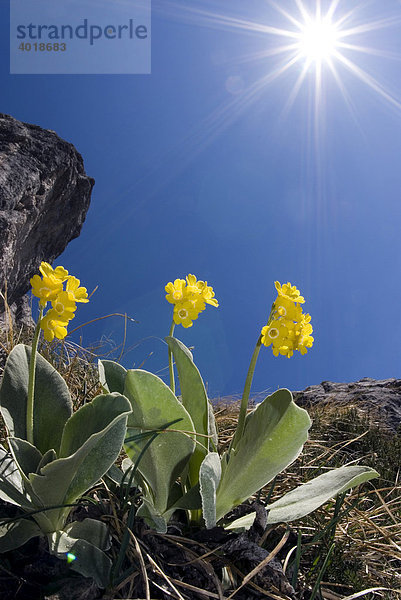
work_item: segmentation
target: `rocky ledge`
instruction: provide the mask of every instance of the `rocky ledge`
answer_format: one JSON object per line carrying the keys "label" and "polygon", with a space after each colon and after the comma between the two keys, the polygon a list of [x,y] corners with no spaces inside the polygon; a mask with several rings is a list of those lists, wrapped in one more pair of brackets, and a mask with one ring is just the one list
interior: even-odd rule
{"label": "rocky ledge", "polygon": [[[85,174],[82,158],[73,145],[61,139],[55,132],[43,129],[39,126],[23,123],[7,115],[0,113],[0,293],[7,293],[7,299],[13,315],[19,321],[29,318],[30,310],[24,296],[30,287],[29,280],[37,272],[40,262],[44,260],[50,263],[61,254],[71,240],[79,236],[89,205],[94,180]],[[0,296],[0,318],[5,309],[4,304]]]}
{"label": "rocky ledge", "polygon": [[366,377],[356,382],[346,383],[335,383],[325,380],[321,384],[309,386],[305,390],[293,392],[294,399],[298,405],[306,408],[317,404],[331,406],[335,405],[341,408],[353,408],[362,416],[368,419],[371,423],[393,431],[399,431],[401,423],[401,379],[390,378],[392,379],[377,380]]}

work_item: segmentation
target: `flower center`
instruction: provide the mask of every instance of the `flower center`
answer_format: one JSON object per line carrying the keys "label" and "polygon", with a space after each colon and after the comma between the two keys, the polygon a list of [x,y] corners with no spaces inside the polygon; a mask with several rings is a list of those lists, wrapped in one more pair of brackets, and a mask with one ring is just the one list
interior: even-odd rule
{"label": "flower center", "polygon": [[55,306],[55,308],[56,312],[61,313],[64,311],[64,306],[61,302],[57,302]]}
{"label": "flower center", "polygon": [[180,291],[174,291],[173,294],[173,298],[176,300],[180,300],[182,297],[182,292]]}
{"label": "flower center", "polygon": [[269,337],[272,339],[274,339],[278,337],[279,336],[279,332],[277,328],[271,328],[268,332]]}
{"label": "flower center", "polygon": [[188,316],[188,312],[187,310],[182,308],[178,312],[179,317],[182,319],[186,318]]}

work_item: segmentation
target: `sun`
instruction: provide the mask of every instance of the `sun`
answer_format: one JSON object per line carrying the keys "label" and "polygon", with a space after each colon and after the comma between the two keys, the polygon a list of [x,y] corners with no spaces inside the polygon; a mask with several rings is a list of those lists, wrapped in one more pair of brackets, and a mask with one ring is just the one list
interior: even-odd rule
{"label": "sun", "polygon": [[300,55],[306,59],[310,64],[315,63],[321,63],[330,60],[335,56],[341,34],[333,22],[329,19],[317,18],[313,20],[309,20],[302,25],[299,35],[298,47]]}

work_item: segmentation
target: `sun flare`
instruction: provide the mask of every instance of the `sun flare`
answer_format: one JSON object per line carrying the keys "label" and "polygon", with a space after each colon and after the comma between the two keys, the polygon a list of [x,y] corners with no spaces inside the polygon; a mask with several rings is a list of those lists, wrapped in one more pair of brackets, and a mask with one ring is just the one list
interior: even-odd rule
{"label": "sun flare", "polygon": [[[401,98],[388,76],[386,80],[380,74],[393,71],[395,67],[382,61],[401,63],[401,51],[396,34],[401,25],[400,0],[380,0],[282,0],[264,0],[258,3],[232,2],[244,6],[244,15],[229,10],[228,3],[223,0],[213,3],[223,7],[217,11],[193,6],[198,3],[183,3],[176,0],[163,0],[158,9],[161,13],[198,27],[244,35],[242,44],[238,34],[233,52],[212,53],[214,64],[234,70],[225,81],[227,96],[194,130],[188,138],[188,146],[204,147],[243,113],[258,102],[263,103],[267,94],[266,89],[283,80],[281,100],[278,106],[280,120],[286,118],[297,102],[305,109],[305,122],[308,128],[308,143],[320,148],[315,156],[320,156],[325,133],[327,115],[341,98],[356,125],[360,127],[358,110],[368,91],[401,116]],[[182,156],[189,156],[186,148]]]}
{"label": "sun flare", "polygon": [[315,62],[321,63],[330,59],[335,55],[336,50],[339,39],[339,32],[336,26],[328,19],[316,18],[315,20],[311,20],[304,24],[299,35],[299,53],[307,59],[310,63]]}

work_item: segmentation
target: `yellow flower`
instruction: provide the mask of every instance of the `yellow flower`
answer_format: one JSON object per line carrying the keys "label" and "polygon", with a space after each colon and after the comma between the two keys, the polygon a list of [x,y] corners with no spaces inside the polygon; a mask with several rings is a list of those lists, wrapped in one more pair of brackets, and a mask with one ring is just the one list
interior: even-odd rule
{"label": "yellow flower", "polygon": [[277,313],[277,315],[284,318],[288,320],[298,320],[298,319],[302,313],[302,308],[297,304],[285,297],[278,295],[278,296],[274,304],[274,309]]}
{"label": "yellow flower", "polygon": [[76,305],[72,293],[65,291],[61,291],[58,295],[56,299],[52,301],[52,305],[53,309],[58,315],[61,320],[65,320],[70,321],[75,315]]}
{"label": "yellow flower", "polygon": [[54,309],[50,309],[42,319],[41,318],[40,325],[41,328],[44,332],[44,336],[47,341],[51,342],[55,337],[58,339],[64,339],[67,334],[68,319],[62,319],[58,313]]}
{"label": "yellow flower", "polygon": [[205,309],[205,302],[204,300],[201,296],[197,295],[199,296],[190,295],[189,299],[188,297],[188,303],[189,301],[192,305],[193,309],[199,314],[201,312]]}
{"label": "yellow flower", "polygon": [[72,299],[76,302],[81,302],[85,303],[89,302],[87,291],[86,287],[80,287],[80,280],[73,276],[69,276],[67,280],[66,291],[71,295]]}
{"label": "yellow flower", "polygon": [[287,333],[287,329],[284,325],[280,320],[274,320],[269,324],[263,327],[261,332],[262,336],[262,343],[267,347],[272,344],[276,347],[280,345],[286,337]]}
{"label": "yellow flower", "polygon": [[173,304],[180,302],[184,299],[185,291],[185,280],[181,279],[175,279],[174,283],[170,282],[165,286],[165,291],[168,292],[166,296],[167,301]]}
{"label": "yellow flower", "polygon": [[[70,320],[74,318],[76,307],[76,302],[88,302],[86,287],[80,287],[80,281],[75,277],[69,275],[67,270],[63,266],[59,266],[54,269],[47,262],[42,262],[39,268],[43,278],[36,274],[30,281],[32,286],[32,293],[39,298],[40,307],[45,307],[47,302],[51,300],[52,308],[40,319],[40,326],[44,332],[44,336],[47,341],[52,341],[55,337],[62,340],[67,334],[67,326]],[[66,288],[64,291],[63,284],[66,281]]]}
{"label": "yellow flower", "polygon": [[185,290],[187,294],[199,294],[201,290],[203,283],[202,281],[197,281],[197,277],[191,274],[188,274],[186,278],[186,286]]}
{"label": "yellow flower", "polygon": [[212,287],[207,285],[207,282],[197,280],[196,276],[192,274],[188,274],[185,279],[177,279],[173,282],[169,282],[165,287],[167,301],[175,305],[173,315],[173,319],[176,324],[181,324],[185,327],[192,327],[192,322],[205,308],[206,303],[216,307],[219,305]]}
{"label": "yellow flower", "polygon": [[63,282],[67,279],[68,275],[68,271],[62,266],[57,266],[54,270],[48,262],[42,262],[39,268],[40,271],[44,277],[52,276],[59,280]]}
{"label": "yellow flower", "polygon": [[290,300],[294,302],[303,303],[305,302],[304,298],[300,294],[299,290],[289,282],[286,284],[281,285],[277,280],[275,286],[279,295]]}
{"label": "yellow flower", "polygon": [[310,323],[311,318],[309,314],[305,314],[307,315],[303,315],[304,318],[301,324],[300,330],[298,334],[297,345],[297,350],[299,350],[302,355],[306,354],[308,349],[312,347],[314,340],[313,336],[310,335],[313,331],[312,325]]}
{"label": "yellow flower", "polygon": [[174,308],[173,319],[175,324],[181,324],[185,328],[191,327],[193,323],[193,320],[197,319],[199,313],[193,305],[193,303],[189,300],[185,300],[177,304]]}
{"label": "yellow flower", "polygon": [[279,295],[273,305],[271,316],[269,322],[261,329],[261,341],[266,347],[271,345],[274,356],[284,355],[290,358],[297,349],[302,354],[306,354],[308,348],[312,347],[314,339],[311,335],[313,329],[310,323],[311,319],[310,315],[302,313],[302,308],[299,303],[304,302],[304,298],[300,294],[296,287],[288,283],[281,286],[279,282],[274,282]]}
{"label": "yellow flower", "polygon": [[30,281],[32,288],[32,294],[40,299],[39,303],[43,307],[45,307],[47,302],[56,299],[58,295],[63,289],[61,280],[57,278],[52,275],[44,275],[42,279],[39,275],[35,274]]}
{"label": "yellow flower", "polygon": [[219,304],[217,300],[214,296],[215,296],[215,294],[212,287],[207,285],[207,282],[198,282],[203,284],[201,288],[201,294],[206,303],[207,303],[218,308]]}

